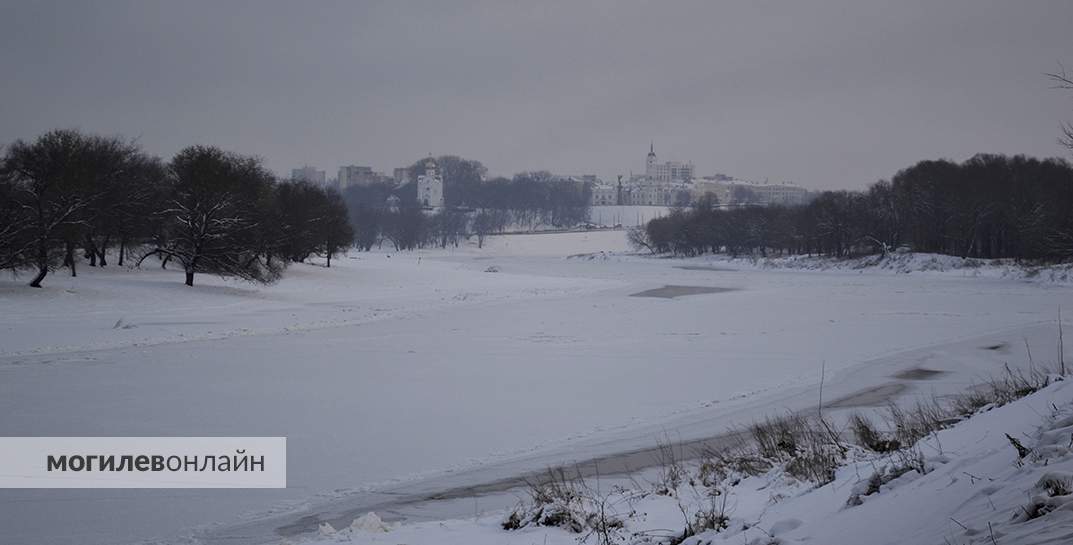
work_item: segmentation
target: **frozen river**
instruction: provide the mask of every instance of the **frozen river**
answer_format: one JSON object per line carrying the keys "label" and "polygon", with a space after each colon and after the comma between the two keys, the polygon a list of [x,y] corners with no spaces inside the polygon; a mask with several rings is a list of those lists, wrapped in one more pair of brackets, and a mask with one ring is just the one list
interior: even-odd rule
{"label": "frozen river", "polygon": [[[225,535],[230,527],[247,527],[262,533],[376,490],[418,480],[456,487],[557,463],[652,446],[661,436],[685,440],[713,435],[763,413],[812,404],[823,361],[830,400],[887,382],[900,370],[925,368],[947,372],[935,380],[908,382],[903,394],[951,391],[1023,359],[1023,338],[1030,340],[1037,362],[1055,349],[1048,325],[1059,302],[1073,308],[1070,288],[1002,280],[913,275],[762,271],[681,266],[682,261],[599,254],[565,259],[567,255],[626,249],[622,231],[497,237],[484,248],[402,254],[354,254],[328,268],[294,265],[280,284],[262,288],[210,279],[192,289],[181,287],[179,272],[92,270],[76,279],[51,276],[47,290],[31,290],[7,279],[0,286],[0,435],[288,436],[288,489],[282,490],[0,490],[0,541],[7,543],[110,544]],[[666,297],[629,297],[666,286],[715,288]],[[269,525],[241,524],[268,516]]]}

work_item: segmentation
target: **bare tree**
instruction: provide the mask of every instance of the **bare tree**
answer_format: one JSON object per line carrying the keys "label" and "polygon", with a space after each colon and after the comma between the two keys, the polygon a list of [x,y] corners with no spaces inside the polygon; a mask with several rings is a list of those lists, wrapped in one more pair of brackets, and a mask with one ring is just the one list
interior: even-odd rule
{"label": "bare tree", "polygon": [[105,140],[110,145],[99,158],[101,175],[94,182],[99,197],[85,210],[81,241],[68,241],[68,254],[65,258],[66,265],[74,266],[69,250],[75,242],[82,242],[91,266],[106,266],[109,249],[112,245],[119,245],[119,265],[124,263],[127,242],[144,232],[145,219],[154,212],[159,203],[160,190],[164,177],[164,169],[159,159],[145,156],[132,144],[125,144],[116,140]]}
{"label": "bare tree", "polygon": [[[1073,79],[1067,75],[1064,66],[1060,65],[1058,71],[1054,73],[1050,73],[1046,74],[1053,84],[1054,88],[1073,91]],[[1060,138],[1060,143],[1071,150],[1073,150],[1073,124],[1067,123],[1063,123],[1061,129],[1063,134]]]}
{"label": "bare tree", "polygon": [[480,209],[473,218],[472,223],[472,227],[473,233],[477,236],[478,248],[482,248],[486,237],[492,233],[501,232],[510,221],[510,215],[508,211],[500,209]]}
{"label": "bare tree", "polygon": [[[30,264],[38,270],[29,285],[39,287],[47,274],[64,256],[60,249],[67,249],[66,257],[70,258],[73,241],[81,237],[90,223],[92,207],[104,201],[108,186],[122,175],[130,157],[138,152],[136,148],[117,139],[88,135],[72,130],[55,130],[43,135],[31,143],[17,141],[6,149],[1,175],[8,186],[18,220],[25,225],[19,228],[22,247],[15,251],[16,261]],[[68,259],[74,273],[74,259]]]}
{"label": "bare tree", "polygon": [[[18,270],[32,263],[30,252],[32,248],[32,235],[29,224],[23,220],[26,216],[25,211],[15,199],[15,186],[11,179],[6,176],[0,179],[0,269]],[[0,166],[0,172],[4,167]]]}
{"label": "bare tree", "polygon": [[270,261],[258,230],[265,226],[266,202],[270,197],[273,179],[258,159],[226,152],[214,147],[192,146],[178,152],[169,165],[168,198],[161,212],[167,233],[164,245],[156,247],[144,256],[159,254],[179,261],[184,267],[186,285],[192,286],[195,274],[199,272],[238,277],[252,281],[267,283],[278,279],[283,267],[282,260]]}
{"label": "bare tree", "polygon": [[319,251],[326,259],[326,266],[330,268],[332,257],[337,254],[343,252],[354,244],[355,233],[350,224],[346,205],[340,194],[334,191],[328,191],[324,205],[322,219],[317,229],[321,243]]}
{"label": "bare tree", "polygon": [[636,250],[646,249],[653,253],[657,253],[651,242],[645,227],[641,226],[630,227],[627,233],[627,239],[629,244]]}

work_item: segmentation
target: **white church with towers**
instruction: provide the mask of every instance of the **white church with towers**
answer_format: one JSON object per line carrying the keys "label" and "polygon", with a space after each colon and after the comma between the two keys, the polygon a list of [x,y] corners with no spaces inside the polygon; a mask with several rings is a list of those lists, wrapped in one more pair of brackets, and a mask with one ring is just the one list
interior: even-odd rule
{"label": "white church with towers", "polygon": [[417,185],[418,202],[423,209],[430,212],[438,212],[443,210],[445,206],[444,193],[444,184],[435,159],[429,157],[425,164],[425,173],[418,176]]}

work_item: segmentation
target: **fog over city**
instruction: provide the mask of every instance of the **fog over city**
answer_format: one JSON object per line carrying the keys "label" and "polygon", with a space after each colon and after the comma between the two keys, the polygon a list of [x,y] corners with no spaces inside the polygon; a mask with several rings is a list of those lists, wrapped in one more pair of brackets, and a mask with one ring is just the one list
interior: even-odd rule
{"label": "fog over city", "polygon": [[641,158],[652,140],[664,159],[695,162],[698,175],[720,172],[748,179],[792,180],[812,189],[860,188],[920,159],[942,157],[960,161],[978,152],[1023,153],[1047,157],[1062,153],[1054,134],[1068,97],[1053,90],[1044,75],[1068,60],[1073,3],[1064,0],[1019,2],[967,1],[943,2],[449,2],[4,2],[0,26],[0,64],[3,68],[0,143],[59,127],[136,137],[147,151],[167,158],[192,141],[260,155],[277,174],[307,163],[332,172],[341,164],[367,164],[386,172],[426,154],[454,154],[481,160],[495,176],[540,168],[563,174],[593,173],[607,179],[645,169]]}

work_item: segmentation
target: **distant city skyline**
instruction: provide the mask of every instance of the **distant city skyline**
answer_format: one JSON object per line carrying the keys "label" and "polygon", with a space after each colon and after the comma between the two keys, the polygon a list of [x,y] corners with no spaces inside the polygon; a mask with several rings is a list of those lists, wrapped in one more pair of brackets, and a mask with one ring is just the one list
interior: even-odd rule
{"label": "distant city skyline", "polygon": [[5,2],[0,28],[0,64],[6,72],[0,109],[0,143],[33,138],[55,127],[134,137],[148,152],[168,158],[187,145],[206,144],[265,158],[267,166],[281,176],[308,163],[333,174],[339,166],[357,163],[388,174],[431,153],[478,159],[496,176],[534,169],[611,177],[645,170],[638,158],[653,140],[662,160],[693,161],[698,174],[720,172],[751,179],[791,180],[812,188],[861,188],[925,158],[965,159],[979,152],[1069,157],[1056,141],[1061,121],[1073,121],[1073,104],[1065,93],[1052,89],[1044,74],[1073,63],[1068,24],[1073,18],[1073,1],[1041,0],[1019,3],[985,0],[882,2],[831,0],[816,3],[700,2],[546,2],[523,4],[488,2],[370,2],[332,3],[191,1],[166,3],[106,0],[95,2]]}
{"label": "distant city skyline", "polygon": [[[679,178],[679,169],[687,178],[699,178],[707,176],[724,175],[734,175],[717,169],[710,172],[697,172],[691,160],[675,160],[665,161],[661,155],[659,159],[658,165],[654,165],[668,181]],[[545,170],[557,175],[582,176],[596,176],[605,181],[611,181],[620,176],[647,176],[660,177],[652,169],[645,159],[635,159],[635,163],[641,164],[642,168],[636,168],[632,165],[628,168],[610,171],[610,174],[600,175],[595,169],[573,172],[564,172],[546,168],[529,170]],[[371,161],[356,161],[338,166],[340,173],[349,168],[361,168],[369,174],[381,174],[400,182],[411,165],[388,168],[380,168]],[[290,177],[297,179],[310,179],[310,174],[307,169],[321,170],[321,176],[326,172],[334,172],[335,167],[331,165],[310,165],[303,162],[302,166],[290,169]],[[485,179],[501,177],[509,178],[524,171],[517,171],[508,173],[489,172]],[[769,177],[753,178],[738,176],[738,178],[758,181],[770,179]],[[654,141],[649,142],[649,154],[654,153]],[[441,153],[429,154],[436,157],[455,154]],[[479,157],[464,157],[462,158],[481,161]],[[794,180],[778,180],[782,182],[791,182]],[[333,179],[330,175],[327,180]]]}

